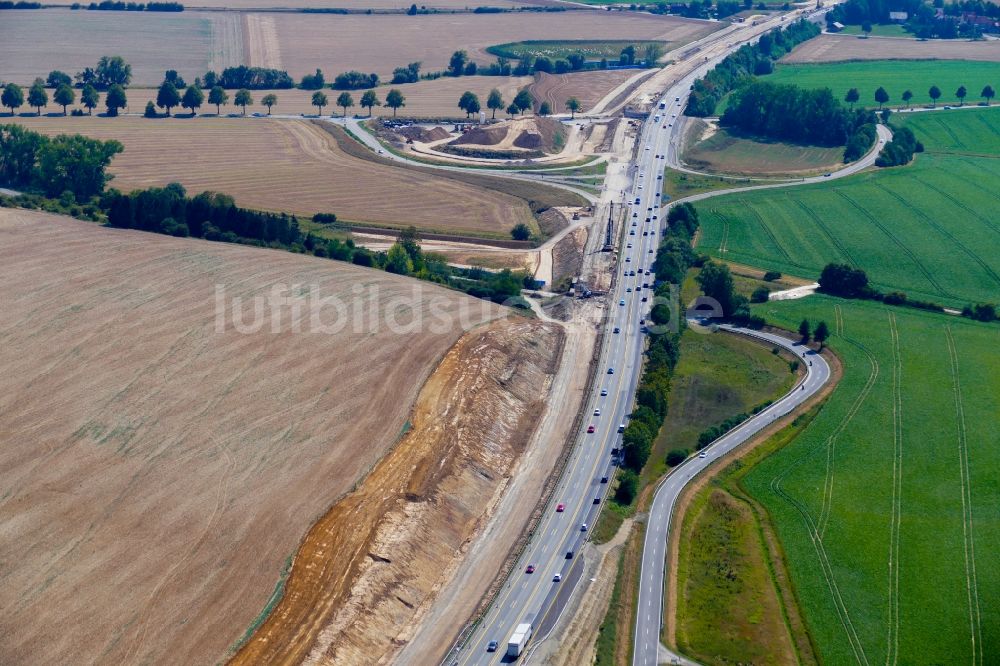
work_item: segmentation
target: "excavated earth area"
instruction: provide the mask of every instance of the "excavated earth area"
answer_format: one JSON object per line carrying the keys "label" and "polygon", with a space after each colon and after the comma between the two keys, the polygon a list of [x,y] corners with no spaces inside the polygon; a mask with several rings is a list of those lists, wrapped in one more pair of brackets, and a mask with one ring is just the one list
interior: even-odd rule
{"label": "excavated earth area", "polygon": [[236,664],[370,664],[387,662],[408,641],[439,589],[449,579],[478,529],[487,521],[510,479],[510,473],[533,433],[561,355],[564,334],[559,327],[534,320],[510,319],[496,321],[469,332],[453,347],[423,387],[411,415],[410,428],[395,447],[350,494],[332,507],[309,531],[296,554],[283,599],[232,662]]}

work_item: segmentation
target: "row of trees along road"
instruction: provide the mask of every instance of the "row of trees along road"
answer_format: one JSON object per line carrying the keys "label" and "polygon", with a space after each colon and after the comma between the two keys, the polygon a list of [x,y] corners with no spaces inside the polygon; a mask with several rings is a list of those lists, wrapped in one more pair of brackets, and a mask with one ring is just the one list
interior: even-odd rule
{"label": "row of trees along road", "polygon": [[[884,87],[879,86],[874,93],[874,99],[879,105],[879,109],[889,102],[891,97]],[[845,95],[845,100],[852,107],[861,100],[860,91],[856,88],[850,88]],[[987,85],[979,92],[987,107],[995,96],[995,90],[991,85]],[[941,98],[942,92],[938,86],[934,85],[928,89],[928,95],[932,101],[932,106],[936,106],[937,100]],[[962,84],[955,92],[955,97],[960,100],[960,106],[964,106],[965,100],[968,96],[968,89]],[[905,89],[900,98],[907,108],[912,108],[911,101],[914,95],[912,91]]]}
{"label": "row of trees along road", "polygon": [[[506,107],[506,111],[510,117],[523,113],[534,106],[535,100],[527,89],[523,89],[516,94],[510,105]],[[470,91],[464,91],[457,104],[458,108],[466,112],[466,118],[481,111],[481,106],[478,96]],[[487,107],[493,111],[491,117],[495,119],[496,111],[504,109],[506,104],[500,91],[495,88],[490,91],[487,100]],[[581,109],[581,102],[575,97],[570,97],[565,101],[565,106],[571,113],[571,118],[575,118],[575,113]],[[552,112],[547,102],[543,102],[539,107],[539,115],[548,115]]]}

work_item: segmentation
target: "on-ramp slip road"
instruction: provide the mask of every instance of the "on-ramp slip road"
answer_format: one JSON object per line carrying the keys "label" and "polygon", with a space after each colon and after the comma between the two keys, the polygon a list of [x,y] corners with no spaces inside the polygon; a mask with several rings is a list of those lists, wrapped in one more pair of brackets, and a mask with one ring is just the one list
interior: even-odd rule
{"label": "on-ramp slip road", "polygon": [[655,666],[658,662],[662,616],[663,589],[666,570],[666,550],[673,510],[679,494],[690,481],[710,465],[753,437],[765,428],[806,402],[829,381],[831,374],[829,365],[821,355],[785,337],[763,332],[723,325],[718,328],[743,334],[789,350],[801,358],[807,373],[806,377],[781,399],[716,440],[703,450],[705,457],[697,456],[690,458],[670,472],[661,482],[656,490],[647,521],[642,559],[633,658],[633,666]]}

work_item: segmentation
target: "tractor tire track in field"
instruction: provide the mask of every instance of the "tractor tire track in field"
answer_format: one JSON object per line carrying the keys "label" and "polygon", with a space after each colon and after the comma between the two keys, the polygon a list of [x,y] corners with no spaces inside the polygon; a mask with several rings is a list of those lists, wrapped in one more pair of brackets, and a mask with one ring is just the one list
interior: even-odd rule
{"label": "tractor tire track in field", "polygon": [[902,197],[898,194],[887,188],[881,183],[875,183],[877,188],[896,200],[903,206],[910,210],[948,239],[959,248],[971,259],[979,265],[996,283],[1000,284],[1000,277],[983,259],[964,244],[946,229],[921,210],[912,206]]}
{"label": "tractor tire track in field", "polygon": [[939,294],[948,297],[955,297],[950,292],[946,291],[921,262],[914,252],[894,235],[890,231],[885,225],[878,221],[878,219],[839,188],[833,188],[834,193],[846,201],[864,217],[880,230],[898,247],[902,250]]}
{"label": "tractor tire track in field", "polygon": [[800,199],[794,199],[787,197],[791,200],[817,225],[827,237],[831,243],[852,266],[857,267],[858,265],[847,249],[832,233],[828,227],[814,211],[810,208]]}
{"label": "tractor tire track in field", "polygon": [[838,335],[843,336],[844,330],[844,326],[842,309],[839,304],[835,304],[834,308],[835,314],[835,333]]}
{"label": "tractor tire track in field", "polygon": [[[994,189],[985,188],[971,180],[964,180],[963,182],[978,191],[996,200],[1000,201],[1000,194]],[[1000,177],[1000,174],[990,170],[986,166],[987,162],[983,161],[979,164],[973,163],[966,159],[960,160],[960,162],[974,170],[979,171],[984,170],[989,172],[993,177]]]}
{"label": "tractor tire track in field", "polygon": [[740,199],[739,203],[752,214],[771,241],[774,246],[780,253],[788,263],[799,267],[799,264],[793,262],[789,254],[779,243],[776,236],[770,228],[764,221],[762,217],[756,209],[745,199]]}
{"label": "tractor tire track in field", "polygon": [[825,445],[827,452],[827,467],[824,485],[823,503],[818,522],[819,537],[824,539],[826,529],[829,522],[832,505],[836,455],[836,444],[839,437],[844,431],[865,402],[878,379],[880,367],[877,358],[863,345],[856,341],[845,338],[849,343],[862,350],[867,357],[870,365],[870,374],[864,386],[845,416],[826,440]]}
{"label": "tractor tire track in field", "polygon": [[961,484],[964,546],[964,555],[970,628],[970,638],[972,646],[972,664],[977,665],[983,664],[983,644],[973,535],[974,531],[972,509],[971,482],[969,469],[967,431],[960,378],[959,360],[951,326],[945,326],[945,332],[950,362],[956,413]]}
{"label": "tractor tire track in field", "polygon": [[888,566],[889,579],[888,584],[889,618],[887,638],[886,666],[894,666],[898,663],[899,653],[899,553],[901,514],[902,462],[902,400],[901,395],[902,373],[902,363],[898,332],[894,313],[889,313],[889,321],[893,363],[892,386],[893,422],[893,449],[891,509]]}
{"label": "tractor tire track in field", "polygon": [[723,225],[722,235],[718,251],[721,255],[727,252],[728,239],[730,228],[730,222],[728,218],[717,209],[710,209],[710,212],[721,220]]}
{"label": "tractor tire track in field", "polygon": [[932,184],[925,181],[917,176],[913,176],[914,180],[920,183],[927,188],[937,193],[944,198],[950,201],[956,206],[964,210],[969,214],[977,219],[996,233],[1000,234],[1000,228],[989,219],[983,216],[961,201],[949,193]]}
{"label": "tractor tire track in field", "polygon": [[947,124],[940,119],[940,117],[935,117],[934,120],[935,124],[946,134],[953,140],[955,146],[961,148],[967,148],[967,147]]}
{"label": "tractor tire track in field", "polygon": [[858,664],[869,666],[870,663],[855,629],[845,602],[841,593],[823,543],[816,529],[816,525],[804,504],[793,497],[781,487],[781,483],[790,472],[805,461],[815,451],[809,451],[803,455],[770,481],[770,489],[796,509],[802,520],[818,558],[819,569],[830,592],[837,615],[847,635],[848,641]]}

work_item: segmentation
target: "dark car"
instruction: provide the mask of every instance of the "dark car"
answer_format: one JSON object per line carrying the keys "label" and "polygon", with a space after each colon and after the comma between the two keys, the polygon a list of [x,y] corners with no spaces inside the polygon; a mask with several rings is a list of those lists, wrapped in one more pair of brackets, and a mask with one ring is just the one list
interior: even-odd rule
{"label": "dark car", "polygon": [[498,644],[496,640],[491,640],[488,644],[487,648],[487,652],[494,652],[498,649]]}
{"label": "dark car", "polygon": [[602,476],[600,481],[603,485],[604,484],[608,483],[608,477],[606,476]]}
{"label": "dark car", "polygon": [[600,498],[594,498],[593,503],[595,505],[601,504],[600,503]]}
{"label": "dark car", "polygon": [[525,573],[530,574],[534,573],[535,569],[535,567],[533,564],[529,564],[526,568]]}
{"label": "dark car", "polygon": [[568,550],[565,555],[565,559],[572,559],[574,555],[574,553],[572,550]]}

